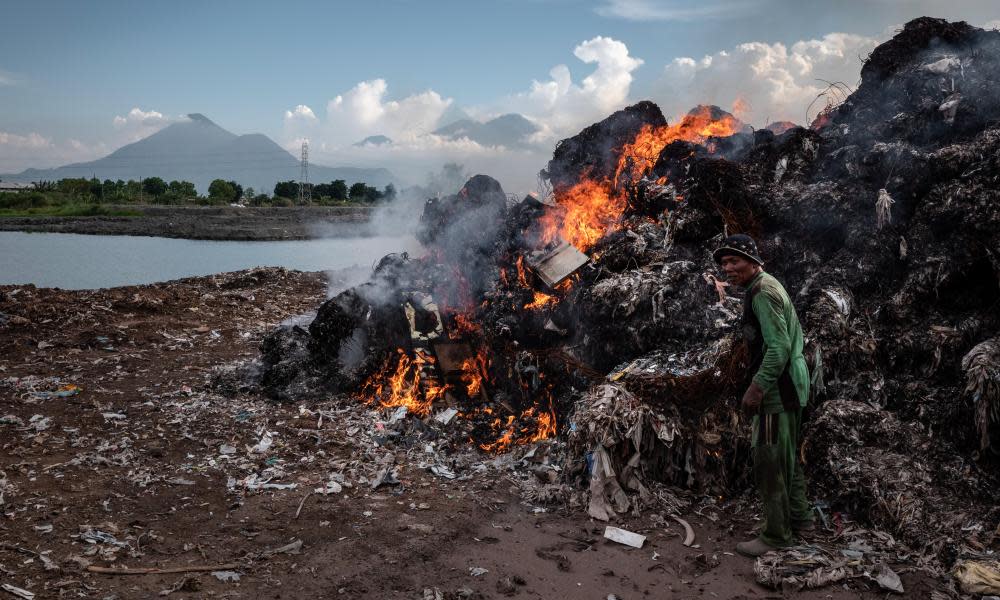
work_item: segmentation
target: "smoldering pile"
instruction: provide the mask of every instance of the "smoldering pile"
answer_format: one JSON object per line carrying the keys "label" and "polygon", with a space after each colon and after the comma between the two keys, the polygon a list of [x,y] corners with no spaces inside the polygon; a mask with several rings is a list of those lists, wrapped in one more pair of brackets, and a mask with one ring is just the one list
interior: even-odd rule
{"label": "smoldering pile", "polygon": [[671,125],[652,102],[639,102],[561,142],[543,175],[553,188],[552,198],[510,201],[494,179],[476,175],[458,194],[428,202],[421,224],[427,257],[387,256],[369,281],[326,302],[308,327],[286,326],[264,341],[259,386],[275,400],[296,401],[320,394],[342,393],[428,421],[455,415],[453,439],[494,452],[556,436],[566,441],[565,482],[591,491],[591,513],[604,518],[655,499],[656,482],[727,495],[745,488],[745,419],[734,407],[745,380],[738,329],[739,293],[720,284],[710,253],[725,233],[748,232],[758,239],[769,270],[789,289],[804,326],[814,394],[804,448],[814,495],[914,544],[991,545],[999,516],[994,502],[1000,370],[1000,100],[1000,33],[929,18],[914,19],[866,60],[859,88],[840,105],[830,107],[808,128],[753,131],[716,107],[700,107]]}

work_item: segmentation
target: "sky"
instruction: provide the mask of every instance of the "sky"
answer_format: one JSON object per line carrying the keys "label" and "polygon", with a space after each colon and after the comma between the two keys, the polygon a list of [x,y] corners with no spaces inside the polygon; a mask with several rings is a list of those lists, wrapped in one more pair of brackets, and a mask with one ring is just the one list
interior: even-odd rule
{"label": "sky", "polygon": [[[234,133],[264,133],[296,153],[302,139],[310,139],[312,161],[333,166],[382,166],[414,178],[451,159],[476,168],[503,163],[510,172],[535,173],[556,141],[630,103],[646,98],[658,102],[669,119],[704,101],[729,108],[738,97],[749,108],[740,116],[757,127],[782,118],[803,123],[824,79],[856,85],[863,57],[907,20],[922,15],[964,20],[979,26],[1000,26],[1000,0],[837,0],[495,0],[491,1],[371,0],[366,2],[292,1],[48,1],[8,3],[0,9],[5,25],[0,41],[0,173],[94,159],[197,111]],[[522,113],[539,127],[531,150],[485,147],[466,140],[440,140],[430,132],[461,113],[482,120],[510,112]],[[394,139],[391,147],[357,148],[352,144],[375,133]],[[516,185],[531,187],[527,174]]]}

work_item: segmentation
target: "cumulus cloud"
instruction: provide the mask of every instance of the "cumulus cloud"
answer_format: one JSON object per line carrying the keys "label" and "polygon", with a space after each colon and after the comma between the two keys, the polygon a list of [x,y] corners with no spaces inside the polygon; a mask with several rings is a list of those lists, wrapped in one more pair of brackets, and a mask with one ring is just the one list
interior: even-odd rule
{"label": "cumulus cloud", "polygon": [[16,173],[31,167],[44,168],[64,165],[70,163],[92,160],[108,153],[108,147],[105,143],[88,144],[75,139],[57,141],[36,132],[21,134],[0,131],[0,173]]}
{"label": "cumulus cloud", "polygon": [[631,56],[627,47],[623,42],[608,37],[598,36],[578,45],[574,50],[574,56],[584,63],[596,65],[595,69],[578,83],[573,83],[569,68],[564,63],[551,69],[549,81],[533,81],[529,90],[505,99],[502,104],[508,112],[520,112],[544,129],[537,139],[544,139],[567,134],[622,107],[627,103],[633,78],[633,72],[643,64],[643,59]]}
{"label": "cumulus cloud", "polygon": [[[519,113],[537,125],[540,131],[529,140],[535,147],[527,148],[488,147],[466,138],[450,139],[433,134],[446,114],[454,113],[453,100],[431,90],[392,100],[388,83],[383,78],[363,81],[328,102],[325,116],[319,119],[305,104],[284,112],[283,145],[297,155],[302,139],[309,139],[311,156],[322,164],[389,167],[402,178],[411,182],[421,181],[428,170],[437,170],[445,162],[461,162],[471,170],[485,172],[507,178],[500,181],[516,192],[532,190],[537,186],[535,175],[551,152],[552,145],[559,137],[575,133],[584,126],[628,104],[634,73],[644,62],[631,54],[623,42],[599,35],[580,44],[572,52],[583,64],[593,65],[592,72],[575,82],[566,64],[554,66],[548,80],[532,82],[526,90],[504,97],[489,105],[469,108],[469,114],[482,120],[509,113]],[[393,143],[357,147],[352,144],[372,135],[386,135]]]}
{"label": "cumulus cloud", "polygon": [[750,42],[700,58],[678,57],[666,66],[654,87],[654,96],[668,116],[681,114],[697,104],[706,103],[729,107],[739,100],[745,103],[746,111],[742,118],[756,126],[762,126],[772,121],[785,120],[803,123],[816,114],[817,106],[807,115],[808,106],[828,87],[828,82],[841,82],[853,87],[857,83],[863,60],[881,40],[877,38],[844,33],[830,33],[820,39],[802,40],[788,46],[780,43]]}
{"label": "cumulus cloud", "polygon": [[704,2],[687,5],[675,1],[665,2],[661,0],[607,0],[594,10],[600,16],[636,21],[691,21],[707,19],[732,18],[745,14],[747,10],[760,3],[748,1],[721,3]]}
{"label": "cumulus cloud", "polygon": [[123,127],[130,124],[153,125],[161,123],[166,120],[163,114],[154,110],[144,111],[135,106],[126,116],[115,116],[113,122],[116,127]]}
{"label": "cumulus cloud", "polygon": [[161,113],[155,110],[144,111],[138,107],[134,107],[125,116],[117,115],[113,118],[113,126],[118,131],[117,140],[121,144],[130,143],[148,136],[169,125],[173,121]]}
{"label": "cumulus cloud", "polygon": [[312,109],[306,105],[301,104],[296,106],[293,110],[285,111],[285,120],[302,119],[309,121],[315,121],[317,118]]}

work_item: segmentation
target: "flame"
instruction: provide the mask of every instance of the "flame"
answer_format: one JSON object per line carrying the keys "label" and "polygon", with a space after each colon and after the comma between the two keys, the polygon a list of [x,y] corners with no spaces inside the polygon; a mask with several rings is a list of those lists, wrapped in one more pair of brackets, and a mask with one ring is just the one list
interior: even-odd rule
{"label": "flame", "polygon": [[533,436],[527,441],[530,442],[540,441],[556,436],[556,421],[554,411],[539,414],[537,419],[538,423],[537,430]]}
{"label": "flame", "polygon": [[[499,417],[492,421],[491,426],[494,432],[502,431],[493,443],[480,444],[480,448],[486,452],[499,453],[508,451],[515,445],[523,445],[548,439],[555,436],[557,432],[555,411],[549,398],[549,411],[536,414],[536,407],[529,408],[521,413],[519,418],[509,414],[505,423]],[[531,425],[524,425],[534,423],[534,430],[530,429]]]}
{"label": "flame", "polygon": [[625,209],[627,203],[624,193],[614,193],[608,183],[586,178],[570,188],[556,195],[556,200],[559,205],[558,209],[547,211],[541,220],[543,242],[550,243],[559,236],[582,251],[588,249],[602,237],[618,221]]}
{"label": "flame", "polygon": [[466,313],[455,313],[453,316],[453,327],[449,332],[449,338],[453,340],[480,333],[481,329],[477,323]]}
{"label": "flame", "polygon": [[[480,448],[487,452],[501,453],[509,449],[514,438],[515,430],[514,425],[515,415],[510,415],[507,420],[506,425],[504,425],[505,431],[497,440],[489,444],[481,444]],[[501,427],[501,420],[498,418],[493,421],[492,425],[495,431]]]}
{"label": "flame", "polygon": [[518,282],[521,287],[526,288],[531,288],[528,278],[527,273],[524,266],[524,256],[519,255],[516,261],[516,265],[518,277]]}
{"label": "flame", "polygon": [[467,394],[469,398],[473,398],[478,397],[482,389],[483,379],[476,357],[469,357],[462,362],[460,366],[461,373],[460,378],[465,385]]}
{"label": "flame", "polygon": [[710,107],[702,106],[675,123],[656,128],[648,125],[643,127],[632,142],[627,143],[621,148],[614,176],[610,181],[598,181],[586,175],[577,183],[565,189],[555,191],[556,208],[548,210],[541,219],[543,243],[551,243],[558,235],[582,251],[586,251],[608,232],[616,228],[627,206],[626,186],[636,184],[651,171],[663,149],[672,142],[680,140],[704,144],[709,138],[731,136],[739,131],[741,122],[730,114],[713,120]]}
{"label": "flame", "polygon": [[655,129],[648,125],[643,126],[633,142],[624,146],[621,153],[614,180],[618,181],[620,176],[628,166],[632,183],[637,182],[651,170],[663,149],[672,142],[680,140],[702,144],[710,137],[728,137],[738,132],[741,124],[736,118],[728,114],[719,119],[713,119],[710,107],[701,106],[695,112],[687,114],[679,121],[672,125],[667,125]]}
{"label": "flame", "polygon": [[530,310],[537,310],[554,303],[558,302],[558,297],[550,295],[541,292],[535,291],[533,301],[523,306],[523,308]]}
{"label": "flame", "polygon": [[398,349],[395,366],[391,367],[393,360],[389,359],[384,367],[369,378],[363,387],[363,393],[370,403],[377,403],[382,408],[407,407],[409,412],[421,417],[429,414],[433,401],[444,396],[447,386],[439,386],[431,382],[426,382],[422,392],[419,370],[422,364],[433,361],[432,357],[418,352],[415,359],[411,359],[402,349]]}

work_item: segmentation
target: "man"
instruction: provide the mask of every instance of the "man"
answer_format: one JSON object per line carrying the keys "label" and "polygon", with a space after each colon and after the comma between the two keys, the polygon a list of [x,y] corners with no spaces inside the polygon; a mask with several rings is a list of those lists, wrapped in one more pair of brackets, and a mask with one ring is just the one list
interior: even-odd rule
{"label": "man", "polygon": [[745,288],[743,332],[749,353],[749,373],[753,377],[742,399],[742,408],[753,417],[752,443],[755,481],[763,507],[764,520],[760,535],[752,541],[738,543],[736,550],[743,555],[755,557],[792,543],[794,532],[812,530],[814,526],[811,511],[805,495],[805,481],[798,453],[801,416],[809,395],[809,373],[803,354],[803,334],[796,312],[783,285],[765,271],[754,240],[746,234],[728,236],[713,254],[714,261],[722,267],[730,283]]}

